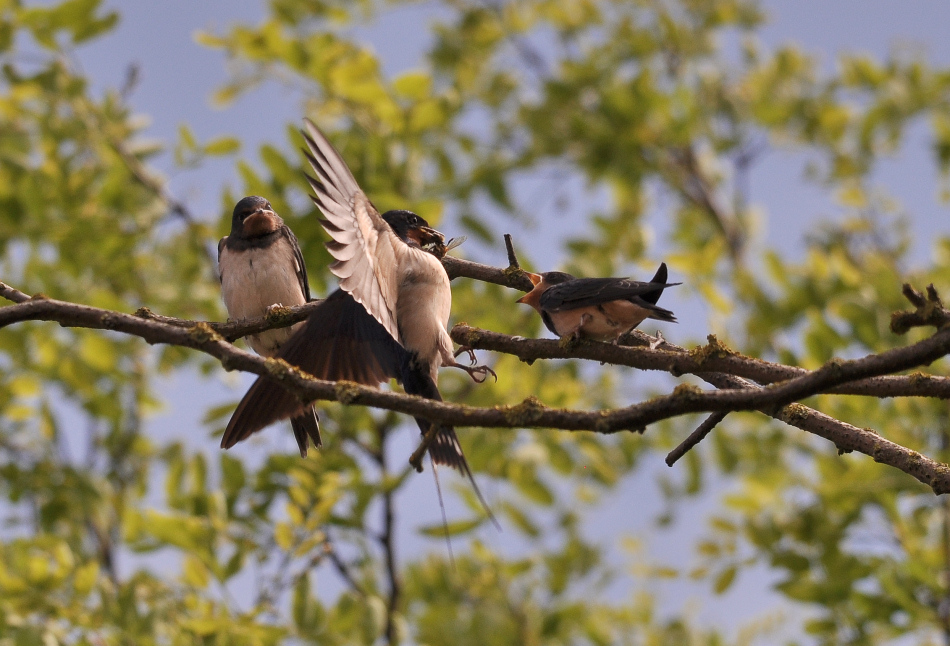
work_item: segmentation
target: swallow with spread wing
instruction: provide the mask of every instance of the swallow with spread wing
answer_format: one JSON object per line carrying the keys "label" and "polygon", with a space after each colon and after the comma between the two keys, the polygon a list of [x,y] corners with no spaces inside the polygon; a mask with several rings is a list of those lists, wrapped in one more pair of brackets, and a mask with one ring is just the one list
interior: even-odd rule
{"label": "swallow with spread wing", "polygon": [[677,322],[672,312],[656,305],[665,288],[681,283],[667,283],[667,266],[663,262],[650,282],[640,282],[625,278],[577,278],[564,272],[528,273],[534,288],[516,302],[531,305],[541,316],[546,328],[560,337],[586,338],[616,343],[619,337],[635,328],[647,318],[671,322]]}
{"label": "swallow with spread wing", "polygon": [[[223,299],[231,319],[239,320],[261,317],[274,307],[302,305],[311,299],[304,261],[296,238],[265,198],[250,195],[240,200],[233,210],[230,234],[221,239],[218,245],[218,266]],[[308,437],[318,449],[321,445],[318,417],[311,405],[304,408],[290,420],[301,456],[306,456],[308,448]],[[273,357],[303,323],[289,327],[269,330],[245,337],[248,344],[256,353],[266,357]]]}
{"label": "swallow with spread wing", "polygon": [[[315,195],[311,197],[327,218],[321,222],[333,240],[326,244],[335,260],[329,269],[341,279],[340,288],[309,316],[302,329],[283,346],[277,356],[323,380],[350,380],[375,387],[394,378],[401,382],[406,392],[441,401],[437,384],[438,370],[442,365],[462,368],[478,383],[494,372],[486,366],[466,366],[455,362],[452,342],[446,328],[451,310],[451,290],[448,276],[436,254],[445,249],[444,237],[417,214],[399,209],[380,214],[360,188],[340,155],[309,119],[304,134],[307,145],[305,153],[316,175],[308,178]],[[297,414],[304,406],[295,396],[273,381],[260,377],[240,403],[221,441],[225,449],[274,421]],[[458,468],[475,484],[453,427],[439,424],[429,451],[434,463]],[[432,426],[428,420],[415,419],[424,435]]]}

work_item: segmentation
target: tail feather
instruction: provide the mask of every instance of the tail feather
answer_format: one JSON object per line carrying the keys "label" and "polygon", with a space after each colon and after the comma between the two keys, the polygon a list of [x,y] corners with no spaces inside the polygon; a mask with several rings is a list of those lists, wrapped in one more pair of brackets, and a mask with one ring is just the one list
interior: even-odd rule
{"label": "tail feather", "polygon": [[[649,282],[652,283],[656,283],[663,286],[655,291],[650,292],[641,296],[642,300],[653,305],[657,303],[666,286],[668,275],[667,265],[664,261],[659,267],[653,277]],[[665,312],[670,312],[667,310],[662,310]],[[662,319],[666,320],[670,319]]]}
{"label": "tail feather", "polygon": [[[320,379],[331,380],[347,380],[374,386],[400,375],[399,369],[407,353],[375,319],[346,292],[337,289],[308,318],[304,324],[282,347],[276,356]],[[289,417],[300,419],[308,406],[278,382],[266,377],[259,377],[247,392],[234,413],[222,438],[221,446],[226,449],[273,423]],[[303,429],[316,443],[319,439],[318,425],[309,426]]]}
{"label": "tail feather", "polygon": [[306,457],[308,450],[308,439],[313,442],[314,448],[320,448],[322,444],[319,427],[319,418],[313,406],[312,406],[302,414],[291,418],[291,424],[301,457]]}
{"label": "tail feather", "polygon": [[[434,438],[429,447],[429,453],[434,465],[444,465],[457,469],[469,480],[475,493],[487,515],[496,527],[500,526],[480,490],[464,455],[456,433],[452,426],[439,425]],[[444,401],[426,366],[419,366],[413,358],[407,358],[402,371],[402,381],[405,392],[438,401]],[[415,419],[423,436],[427,435],[433,423],[424,418],[416,417]]]}
{"label": "tail feather", "polygon": [[659,286],[656,290],[642,295],[639,298],[646,303],[647,308],[651,312],[648,316],[648,318],[670,322],[677,322],[676,318],[672,311],[656,306],[656,304],[666,287],[678,285],[680,283],[667,283],[668,275],[667,264],[662,262],[650,282]]}
{"label": "tail feather", "polygon": [[449,530],[448,522],[438,474],[438,467],[435,461],[430,454],[431,466],[442,518],[445,538],[450,562],[454,570],[455,564],[454,555],[452,547],[451,537]]}
{"label": "tail feather", "polygon": [[670,322],[677,322],[677,319],[672,311],[656,306],[650,306],[649,309],[650,313],[648,318]]}

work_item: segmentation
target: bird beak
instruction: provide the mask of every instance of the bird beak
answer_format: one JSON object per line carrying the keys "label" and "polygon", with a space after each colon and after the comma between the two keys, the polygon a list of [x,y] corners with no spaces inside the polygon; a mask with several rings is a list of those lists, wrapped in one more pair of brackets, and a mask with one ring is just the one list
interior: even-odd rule
{"label": "bird beak", "polygon": [[[525,272],[535,288],[542,282],[543,278],[541,275],[536,274],[529,272]],[[522,297],[515,302],[519,303],[526,303],[528,298],[531,293],[530,292]]]}
{"label": "bird beak", "polygon": [[257,236],[267,234],[277,230],[277,215],[274,211],[265,209],[259,209],[245,219],[243,226],[245,235],[250,236]]}
{"label": "bird beak", "polygon": [[444,244],[445,237],[441,232],[429,227],[422,226],[411,229],[407,234],[409,238],[414,240],[422,247],[431,244],[440,245]]}

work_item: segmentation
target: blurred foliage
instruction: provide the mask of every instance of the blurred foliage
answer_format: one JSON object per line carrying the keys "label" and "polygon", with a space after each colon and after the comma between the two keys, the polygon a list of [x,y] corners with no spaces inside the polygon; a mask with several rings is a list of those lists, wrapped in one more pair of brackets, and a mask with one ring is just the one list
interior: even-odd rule
{"label": "blurred foliage", "polygon": [[[711,595],[731,590],[751,568],[766,568],[801,624],[789,628],[801,644],[937,643],[950,624],[950,507],[906,475],[754,415],[732,415],[660,485],[666,497],[659,528],[678,522],[698,495],[718,500],[693,553],[670,565],[635,550],[622,570],[610,546],[592,540],[583,529],[601,500],[689,432],[691,420],[664,423],[641,436],[467,430],[462,439],[479,481],[499,483],[491,501],[516,550],[492,548],[474,496],[460,492],[470,516],[450,521],[458,552],[453,565],[443,546],[395,560],[386,546],[403,514],[393,499],[415,475],[390,446],[399,416],[326,406],[327,447],[304,461],[291,453],[252,460],[155,440],[143,433],[143,419],[160,404],[154,377],[174,371],[220,371],[208,359],[110,334],[25,323],[0,332],[0,644],[340,644],[394,642],[437,644],[677,644],[773,643],[778,627],[767,621],[718,634],[698,627],[690,607],[668,609],[657,591],[669,579],[698,579]],[[950,190],[950,71],[899,53],[885,60],[843,54],[831,73],[795,46],[768,50],[755,37],[765,17],[756,3],[743,0],[529,0],[506,3],[451,1],[436,5],[425,63],[389,78],[353,29],[404,3],[271,0],[263,23],[198,35],[201,44],[227,52],[231,73],[213,95],[223,105],[275,79],[297,90],[303,112],[325,128],[380,209],[409,205],[435,224],[447,216],[473,238],[500,245],[485,211],[528,222],[562,209],[589,222],[585,236],[568,242],[570,268],[585,275],[620,273],[656,251],[648,219],[661,195],[668,263],[690,294],[709,305],[711,331],[748,354],[808,367],[904,343],[888,331],[888,314],[901,306],[900,282],[950,284],[950,239],[933,240],[933,259],[910,269],[908,233],[895,203],[875,182],[875,168],[903,145],[909,127],[926,127],[942,191]],[[113,30],[120,17],[96,0],[70,0],[38,6],[0,0],[0,278],[26,291],[128,312],[144,305],[169,316],[222,318],[210,247],[228,227],[230,207],[242,194],[266,195],[298,234],[317,294],[333,286],[316,213],[305,196],[296,122],[287,126],[288,140],[261,146],[254,161],[237,160],[242,186],[223,189],[221,219],[204,223],[169,198],[148,162],[165,149],[184,170],[241,150],[241,134],[200,143],[186,123],[173,144],[145,140],[126,87],[94,93],[72,57],[74,49]],[[649,394],[619,373],[563,362],[524,363],[498,356],[499,383],[474,388],[456,374],[442,378],[446,398],[478,405],[514,403],[533,395],[554,406],[601,407]],[[776,146],[808,159],[808,178],[837,199],[838,211],[801,235],[808,248],[801,259],[763,245],[761,212],[748,203],[749,172]],[[820,397],[820,410],[947,461],[948,411],[944,402]],[[456,280],[453,318],[508,333],[539,334],[540,322],[499,287]],[[608,197],[607,204],[578,205],[565,193],[572,178]],[[520,177],[541,178],[546,200],[527,204],[515,184]],[[207,411],[207,427],[218,431],[232,408]],[[419,527],[421,534],[440,537],[439,527]],[[337,583],[321,592],[316,576]]]}

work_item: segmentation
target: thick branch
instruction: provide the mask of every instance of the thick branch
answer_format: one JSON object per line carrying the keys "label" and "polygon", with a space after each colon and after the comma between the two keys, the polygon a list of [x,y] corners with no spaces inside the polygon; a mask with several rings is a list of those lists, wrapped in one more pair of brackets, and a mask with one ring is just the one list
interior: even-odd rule
{"label": "thick branch", "polygon": [[[790,404],[777,409],[773,406],[765,406],[758,410],[780,421],[833,442],[840,451],[856,451],[870,456],[879,462],[898,468],[931,487],[938,494],[950,492],[950,468],[919,453],[880,437],[873,430],[859,428],[833,418],[801,404]],[[501,347],[515,348],[514,355],[521,356],[518,351],[530,344],[540,344],[535,348],[550,353],[550,357],[543,357],[539,354],[538,358],[588,358],[598,360],[612,360],[599,353],[634,349],[594,343],[579,345],[569,353],[556,341],[510,337],[493,333],[490,342],[483,335],[486,331],[476,330],[478,337],[486,340],[485,346],[475,343],[476,348],[503,351]],[[722,372],[699,371],[695,374],[719,389],[756,389],[757,386],[740,377]],[[625,337],[622,341],[650,346],[651,337],[636,330]],[[650,351],[680,355],[688,354],[686,349],[664,341],[660,350]],[[463,343],[469,340],[470,327],[456,326],[453,335],[458,331],[457,342]],[[944,378],[913,375],[905,379],[929,384],[933,379],[943,382]],[[877,378],[857,381],[841,388],[830,388],[827,392],[844,391],[855,384],[874,382]],[[694,441],[686,450],[702,439],[703,435]],[[648,369],[668,369],[661,367],[652,367]],[[642,351],[649,348],[635,348]],[[893,380],[902,378],[888,377]]]}
{"label": "thick branch", "polygon": [[[25,302],[23,293],[0,283],[0,295],[21,303],[0,309],[0,327],[27,320],[49,320],[65,326],[112,330],[141,337],[150,343],[161,343],[194,348],[217,358],[227,370],[238,369],[274,378],[305,401],[326,400],[377,407],[459,426],[556,428],[568,430],[591,430],[604,433],[643,428],[653,422],[688,413],[757,410],[834,442],[840,450],[862,452],[911,474],[940,493],[950,492],[950,468],[881,438],[869,430],[856,428],[792,402],[818,393],[831,392],[849,382],[873,380],[883,374],[926,364],[950,352],[950,330],[944,330],[916,344],[853,361],[835,361],[816,371],[800,374],[779,384],[761,388],[738,376],[711,371],[712,361],[732,356],[715,343],[706,346],[716,349],[696,357],[666,342],[660,350],[645,352],[643,348],[615,348],[601,344],[582,344],[568,353],[555,342],[497,335],[500,346],[515,348],[514,354],[525,348],[547,352],[549,357],[614,359],[598,356],[598,352],[638,351],[640,359],[667,361],[661,369],[682,373],[692,360],[696,374],[723,391],[703,391],[683,384],[668,395],[622,409],[590,412],[548,408],[532,397],[516,406],[480,408],[434,401],[348,383],[319,381],[282,361],[262,358],[239,350],[226,341],[211,325],[158,317],[146,311],[131,315],[36,296]],[[469,276],[523,289],[524,274],[518,269],[500,270],[448,257],[446,264],[454,276]],[[218,324],[218,329],[252,331],[246,328]],[[633,338],[646,343],[647,336],[634,331]],[[906,380],[929,384],[930,379],[911,377]],[[479,339],[495,334],[475,330]],[[277,326],[270,322],[259,329]]]}
{"label": "thick branch", "polygon": [[[568,345],[554,339],[526,339],[457,324],[450,333],[455,342],[472,348],[511,354],[528,363],[541,359],[585,359],[644,370],[657,370],[667,372],[677,377],[688,373],[704,378],[707,373],[718,372],[746,378],[763,385],[783,382],[812,374],[807,369],[774,363],[741,355],[723,345],[714,335],[709,335],[709,344],[689,351],[665,342],[656,349],[650,349],[647,340],[631,334],[621,342],[637,342],[639,347],[584,341]],[[892,397],[918,396],[950,399],[950,378],[917,373],[905,376],[891,375],[848,381],[839,386],[823,389],[822,393]]]}
{"label": "thick branch", "polygon": [[239,338],[271,329],[286,327],[306,319],[321,303],[323,299],[319,299],[297,306],[284,306],[271,310],[265,316],[237,321],[228,321],[227,323],[199,321],[175,318],[156,314],[147,308],[141,308],[134,314],[139,317],[160,322],[177,327],[190,328],[200,324],[208,326],[227,340],[232,342]]}
{"label": "thick branch", "polygon": [[[720,391],[704,391],[682,384],[673,393],[618,410],[589,412],[548,408],[532,398],[515,407],[479,408],[426,400],[347,383],[338,384],[314,379],[279,360],[265,360],[237,349],[205,323],[186,328],[126,314],[49,299],[34,300],[0,309],[0,327],[24,320],[50,320],[68,326],[112,330],[143,337],[148,343],[165,343],[198,349],[218,358],[227,369],[239,369],[276,378],[302,398],[331,400],[375,406],[461,426],[513,427],[526,426],[609,432],[642,428],[651,423],[686,413],[747,410],[769,407],[776,408],[799,399],[823,392],[845,382],[928,363],[950,352],[950,330],[940,332],[913,345],[851,361],[832,362],[818,370],[784,382],[759,389],[744,388]],[[532,344],[539,340],[514,340],[518,343]]]}
{"label": "thick branch", "polygon": [[[873,376],[882,371],[898,370],[934,360],[950,350],[950,330],[943,331],[914,345],[858,360],[834,363],[807,375],[761,389],[741,386],[741,381],[732,384],[710,379],[717,387],[740,389],[703,392],[692,386],[679,386],[673,393],[614,411],[577,411],[548,408],[532,397],[518,405],[481,408],[435,401],[398,393],[382,391],[347,382],[318,381],[282,361],[258,357],[237,349],[204,323],[188,329],[153,320],[50,299],[35,299],[0,309],[0,327],[22,320],[52,320],[68,326],[113,330],[142,337],[150,343],[164,343],[193,348],[217,357],[227,370],[239,369],[275,379],[304,400],[326,400],[377,407],[459,426],[556,428],[568,430],[591,430],[606,433],[629,429],[641,429],[653,422],[688,413],[746,410],[774,411],[784,405],[848,381]],[[950,469],[927,458],[852,426],[850,433],[840,434],[841,423],[823,415],[820,432],[806,428],[832,440],[840,449],[861,451],[910,473],[933,487],[939,493],[950,491]],[[800,406],[791,406],[769,414],[800,427],[800,418],[820,415]]]}

